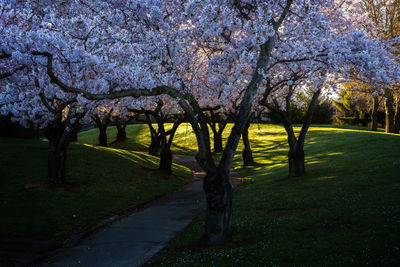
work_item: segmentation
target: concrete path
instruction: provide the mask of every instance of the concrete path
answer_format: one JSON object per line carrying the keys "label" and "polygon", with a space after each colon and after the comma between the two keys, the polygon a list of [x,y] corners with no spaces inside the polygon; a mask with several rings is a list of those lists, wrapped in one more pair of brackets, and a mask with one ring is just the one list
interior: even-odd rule
{"label": "concrete path", "polygon": [[[159,251],[173,238],[180,232],[201,212],[205,210],[205,198],[202,186],[202,179],[205,175],[195,161],[193,156],[175,155],[173,159],[191,168],[194,172],[194,182],[182,190],[171,195],[161,203],[152,206],[140,212],[137,212],[105,228],[85,239],[77,246],[67,250],[49,260],[44,264],[47,266],[140,266]],[[240,178],[237,171],[231,170],[232,178],[231,182],[235,186],[240,183]]]}

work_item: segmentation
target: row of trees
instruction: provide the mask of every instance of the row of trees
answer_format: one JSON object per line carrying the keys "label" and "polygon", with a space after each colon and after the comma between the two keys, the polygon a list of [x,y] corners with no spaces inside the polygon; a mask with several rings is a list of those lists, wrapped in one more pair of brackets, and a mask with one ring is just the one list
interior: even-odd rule
{"label": "row of trees", "polygon": [[[378,121],[385,125],[386,132],[391,133],[399,133],[400,127],[400,87],[398,83],[387,84],[383,83],[378,84],[374,84],[364,80],[356,79],[351,79],[345,84],[344,89],[341,93],[341,101],[336,101],[335,105],[342,115],[338,117],[338,121],[342,123],[353,123],[358,122],[366,125],[371,116],[372,130],[376,131],[378,126]],[[400,28],[400,0],[382,0],[378,1],[370,0],[361,0],[357,7],[364,13],[365,16],[355,17],[356,25],[363,30],[372,38],[388,44],[389,51],[394,55],[398,56],[400,52],[399,48]],[[384,113],[384,119],[379,115]]]}
{"label": "row of trees", "polygon": [[[0,4],[0,35],[3,41],[0,45],[1,112],[12,116],[22,124],[34,123],[47,130],[51,148],[49,166],[49,181],[57,183],[64,182],[66,147],[70,138],[81,125],[93,118],[103,130],[113,112],[142,114],[152,134],[152,147],[162,144],[161,155],[168,164],[171,158],[170,146],[177,127],[184,120],[191,124],[198,145],[197,162],[205,170],[204,187],[207,202],[206,235],[209,244],[221,244],[230,238],[232,230],[232,188],[228,174],[241,136],[247,149],[249,120],[264,110],[275,113],[280,119],[288,134],[289,152],[289,176],[299,176],[305,174],[304,145],[306,135],[318,97],[325,90],[334,90],[335,84],[355,78],[373,86],[392,85],[397,83],[399,68],[390,43],[371,38],[359,30],[350,13],[358,18],[362,10],[358,3],[353,4],[348,1],[243,0],[169,1],[148,0],[95,2],[83,0],[65,1],[53,0],[50,6],[47,2],[27,2],[11,1]],[[298,106],[308,105],[305,119],[299,137],[294,134],[291,108],[292,103]],[[235,122],[224,147],[219,139],[228,119]],[[214,133],[214,151],[222,151],[221,161],[217,162],[213,158],[210,139],[209,125]],[[302,91],[311,94],[313,99],[307,104],[297,97]],[[175,122],[171,131],[166,131],[164,123],[171,119],[171,113]],[[151,117],[157,122],[157,131],[150,122]],[[129,119],[122,116],[121,121]]]}

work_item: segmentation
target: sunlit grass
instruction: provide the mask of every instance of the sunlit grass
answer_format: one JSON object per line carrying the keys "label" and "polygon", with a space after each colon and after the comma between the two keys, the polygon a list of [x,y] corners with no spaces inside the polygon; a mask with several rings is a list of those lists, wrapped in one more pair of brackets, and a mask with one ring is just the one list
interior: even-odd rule
{"label": "sunlit grass", "polygon": [[[172,266],[363,266],[397,266],[400,257],[400,136],[368,131],[366,128],[357,127],[344,129],[336,126],[311,126],[305,145],[307,176],[299,178],[286,179],[288,171],[287,160],[288,147],[283,127],[276,125],[252,125],[250,135],[255,160],[257,164],[253,167],[242,167],[240,152],[242,148],[240,143],[234,164],[245,178],[244,183],[236,192],[234,199],[234,222],[235,232],[233,241],[224,246],[204,249],[201,242],[204,231],[204,216],[200,216],[176,239],[169,245],[169,250],[174,252],[155,265]],[[296,126],[295,131],[299,132],[300,128]]]}

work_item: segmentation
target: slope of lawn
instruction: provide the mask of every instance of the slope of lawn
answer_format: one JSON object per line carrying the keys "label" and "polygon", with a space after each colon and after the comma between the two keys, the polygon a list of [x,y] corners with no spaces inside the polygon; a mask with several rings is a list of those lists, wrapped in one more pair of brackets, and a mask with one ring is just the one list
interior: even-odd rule
{"label": "slope of lawn", "polygon": [[67,168],[67,178],[70,184],[65,188],[51,189],[43,184],[46,178],[48,143],[38,140],[30,140],[6,138],[0,138],[0,210],[1,214],[0,227],[0,236],[3,237],[62,240],[72,233],[95,225],[104,219],[125,209],[148,201],[175,189],[189,181],[192,173],[185,166],[173,165],[173,175],[168,175],[157,171],[158,163],[158,158],[150,156],[144,153],[112,148],[104,148],[92,145],[76,144],[71,144],[68,151]]}
{"label": "slope of lawn", "polygon": [[[126,131],[128,140],[118,143],[112,143],[116,138],[117,133],[115,125],[107,128],[107,133],[109,146],[116,148],[121,148],[129,150],[144,151],[148,149],[150,142],[150,132],[148,126],[143,124],[132,124],[127,126]],[[174,141],[171,149],[176,153],[185,154],[195,154],[197,150],[197,144],[195,136],[189,123],[182,123],[179,127],[175,135]],[[96,128],[79,133],[78,138],[78,143],[94,144],[98,144],[98,136],[99,132],[97,128]],[[166,130],[172,129],[172,124],[166,124]]]}
{"label": "slope of lawn", "polygon": [[174,266],[364,266],[397,266],[400,261],[400,135],[370,132],[362,128],[318,126],[311,127],[305,144],[307,176],[303,177],[287,179],[287,151],[286,136],[281,126],[267,125],[253,125],[250,134],[255,159],[258,164],[253,167],[241,168],[240,153],[236,155],[235,164],[244,178],[244,184],[235,192],[233,216],[234,230],[233,240],[226,245],[208,248],[204,246],[202,237],[204,232],[204,215],[199,217],[160,254],[161,259],[151,265]]}

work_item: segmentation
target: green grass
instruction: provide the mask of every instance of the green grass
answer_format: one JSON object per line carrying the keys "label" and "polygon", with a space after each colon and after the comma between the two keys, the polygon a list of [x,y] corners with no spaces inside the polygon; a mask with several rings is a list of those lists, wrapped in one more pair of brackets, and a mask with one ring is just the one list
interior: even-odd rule
{"label": "green grass", "polygon": [[[244,183],[234,194],[234,231],[233,241],[223,246],[207,248],[203,247],[201,242],[204,231],[204,215],[200,216],[168,246],[166,257],[154,265],[175,266],[314,266],[396,266],[400,260],[400,139],[398,135],[371,132],[361,127],[345,127],[320,125],[311,127],[305,144],[307,177],[284,179],[287,175],[287,138],[282,127],[274,125],[252,125],[250,135],[256,166],[245,168],[241,166],[240,152],[243,146],[240,142],[234,165],[244,177]],[[8,175],[0,180],[2,188],[11,188],[0,193],[2,214],[11,214],[0,222],[1,229],[18,234],[40,232],[42,236],[64,238],[68,232],[108,216],[123,207],[140,202],[149,191],[143,192],[139,188],[158,188],[160,181],[140,165],[156,169],[157,159],[132,150],[146,151],[150,142],[147,125],[129,125],[127,129],[128,140],[118,144],[111,144],[111,148],[101,148],[92,145],[97,143],[97,128],[79,134],[79,144],[72,144],[69,154],[69,179],[79,181],[83,184],[72,191],[49,192],[41,189],[26,189],[27,184],[41,182],[45,176],[46,162],[45,143],[28,140],[1,139],[2,146],[0,171]],[[178,130],[172,149],[176,153],[195,154],[197,148],[195,139],[189,124],[183,124]],[[109,127],[109,142],[115,139],[115,127]],[[90,211],[92,215],[90,223],[82,218]],[[164,186],[165,192],[174,187],[168,181]],[[223,137],[228,136],[231,125],[229,125]],[[180,169],[185,177],[189,170]],[[183,181],[177,179],[173,182],[180,185]],[[47,234],[42,229],[52,229]],[[47,216],[50,209],[53,215]],[[26,230],[23,226],[32,227]]]}
{"label": "green grass", "polygon": [[400,257],[400,135],[370,132],[365,128],[319,126],[311,127],[305,145],[307,176],[298,178],[284,179],[288,173],[286,136],[281,126],[267,125],[252,125],[250,136],[257,166],[242,168],[240,158],[240,152],[236,155],[234,164],[245,178],[244,184],[235,192],[233,214],[234,232],[233,241],[223,246],[206,248],[201,244],[204,231],[204,214],[193,221],[190,226],[169,245],[163,260],[153,265],[172,266],[362,266],[398,266]]}
{"label": "green grass", "polygon": [[156,170],[158,166],[158,158],[150,156],[144,153],[112,148],[104,148],[96,146],[74,143],[69,146],[67,158],[67,180],[71,183],[66,189],[50,189],[42,184],[46,178],[48,144],[42,141],[6,138],[0,138],[0,210],[1,214],[0,227],[0,236],[8,237],[63,240],[72,233],[91,227],[103,220],[127,208],[146,202],[177,188],[189,181],[191,177],[190,169],[174,164],[173,169],[174,175],[169,176]]}
{"label": "green grass", "polygon": [[[123,148],[128,150],[147,151],[150,144],[150,134],[148,126],[143,124],[127,125],[126,131],[128,140],[118,143],[112,143],[116,138],[117,131],[115,126],[109,127],[107,129],[107,133],[109,146],[116,148]],[[173,144],[171,148],[175,153],[195,155],[197,150],[197,143],[191,127],[188,123],[181,124],[176,133]],[[99,132],[97,128],[79,133],[78,142],[89,144],[98,144],[98,136]],[[166,124],[166,130],[172,129],[172,124]]]}

